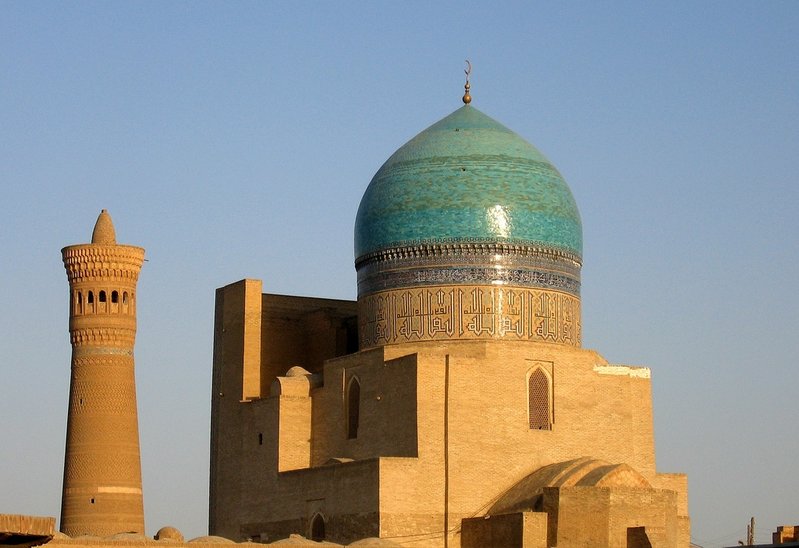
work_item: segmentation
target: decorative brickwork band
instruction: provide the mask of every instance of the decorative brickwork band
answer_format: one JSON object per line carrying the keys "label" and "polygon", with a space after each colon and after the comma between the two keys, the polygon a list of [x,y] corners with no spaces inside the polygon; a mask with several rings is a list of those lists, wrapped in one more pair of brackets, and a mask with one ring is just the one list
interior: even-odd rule
{"label": "decorative brickwork band", "polygon": [[573,266],[573,274],[578,275],[581,264],[580,258],[575,254],[566,250],[555,249],[550,246],[539,246],[531,244],[507,244],[498,242],[477,240],[471,241],[459,241],[433,243],[429,242],[393,247],[364,255],[356,260],[356,269],[360,270],[363,265],[374,262],[390,262],[394,261],[423,260],[439,263],[463,257],[486,256],[502,256],[503,260],[524,259],[532,258],[538,260],[546,259],[551,262],[556,260]]}
{"label": "decorative brickwork band", "polygon": [[359,328],[361,349],[388,344],[430,340],[474,339],[500,339],[540,341],[580,346],[580,298],[561,292],[514,287],[457,285],[448,286],[413,288],[381,292],[359,298]]}
{"label": "decorative brickwork band", "polygon": [[557,290],[579,297],[580,282],[571,277],[555,272],[528,269],[524,268],[520,269],[491,266],[476,266],[462,267],[448,266],[450,267],[406,269],[382,272],[363,280],[359,285],[359,290],[363,295],[386,289],[431,285],[462,284],[508,285],[519,287],[531,287]]}
{"label": "decorative brickwork band", "polygon": [[145,250],[139,247],[122,245],[107,245],[88,244],[65,247],[62,251],[63,259],[69,283],[114,278],[124,280],[135,285],[144,259]]}
{"label": "decorative brickwork band", "polygon": [[358,274],[358,295],[362,296],[381,291],[419,286],[463,284],[474,285],[501,285],[547,289],[567,293],[579,298],[580,288],[580,262],[578,257],[565,251],[541,247],[515,244],[462,242],[454,243],[423,244],[393,248],[370,254],[355,261]]}
{"label": "decorative brickwork band", "polygon": [[395,247],[364,255],[355,262],[358,275],[359,330],[361,348],[413,341],[473,339],[505,339],[550,342],[580,347],[580,258],[572,252],[545,246],[473,241],[427,243]]}

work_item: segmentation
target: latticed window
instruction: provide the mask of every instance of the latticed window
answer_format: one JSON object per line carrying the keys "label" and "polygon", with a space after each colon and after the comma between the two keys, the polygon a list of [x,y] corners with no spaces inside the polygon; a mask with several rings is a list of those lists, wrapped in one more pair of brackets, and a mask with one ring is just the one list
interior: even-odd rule
{"label": "latticed window", "polygon": [[530,376],[528,382],[528,407],[529,425],[530,429],[547,430],[551,430],[551,418],[550,387],[549,378],[543,370],[538,367]]}

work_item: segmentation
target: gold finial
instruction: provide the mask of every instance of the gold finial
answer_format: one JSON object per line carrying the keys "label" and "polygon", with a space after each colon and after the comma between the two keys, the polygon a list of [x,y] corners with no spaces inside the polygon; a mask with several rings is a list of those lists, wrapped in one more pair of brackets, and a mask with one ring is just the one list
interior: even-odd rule
{"label": "gold finial", "polygon": [[468,105],[471,101],[470,90],[470,75],[472,70],[472,66],[468,58],[465,62],[467,66],[464,71],[466,75],[466,80],[464,88],[466,90],[462,99],[464,104]]}

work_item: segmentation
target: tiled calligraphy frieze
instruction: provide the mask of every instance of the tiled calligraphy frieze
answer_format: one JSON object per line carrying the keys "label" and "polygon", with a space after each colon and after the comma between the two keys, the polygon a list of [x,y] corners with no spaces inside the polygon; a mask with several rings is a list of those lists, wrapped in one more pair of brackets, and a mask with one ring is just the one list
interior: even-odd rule
{"label": "tiled calligraphy frieze", "polygon": [[460,284],[479,285],[501,285],[534,288],[567,293],[579,298],[580,286],[580,264],[578,258],[555,251],[520,245],[480,244],[461,243],[457,244],[429,244],[388,249],[356,260],[358,275],[358,295],[362,296],[377,292],[419,286]]}
{"label": "tiled calligraphy frieze", "polygon": [[480,286],[442,286],[402,289],[371,294],[360,299],[359,314],[361,349],[388,344],[428,340],[495,339],[531,340],[580,346],[580,302],[578,297],[561,292],[523,288]]}

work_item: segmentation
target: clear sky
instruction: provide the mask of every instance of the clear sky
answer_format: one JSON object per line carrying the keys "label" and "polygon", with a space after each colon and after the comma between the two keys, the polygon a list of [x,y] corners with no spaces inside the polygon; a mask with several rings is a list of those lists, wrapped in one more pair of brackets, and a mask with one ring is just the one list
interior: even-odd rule
{"label": "clear sky", "polygon": [[694,541],[706,547],[737,544],[751,515],[757,517],[757,542],[767,542],[776,525],[799,523],[797,396],[799,385],[799,236],[799,2],[463,2],[3,2],[0,6],[0,328],[0,512],[58,516],[69,380],[68,288],[59,253],[64,245],[87,242],[100,209],[111,211],[119,242],[146,247],[148,260],[140,277],[136,358],[147,533],[171,523],[189,538],[206,533],[211,365],[214,289],[244,277],[261,278],[267,292],[346,298],[355,298],[352,231],[360,196],[383,161],[409,138],[461,105],[464,58],[473,61],[472,104],[530,140],[559,168],[575,195],[584,224],[583,346],[596,349],[612,362],[652,367],[658,470],[688,473]]}

